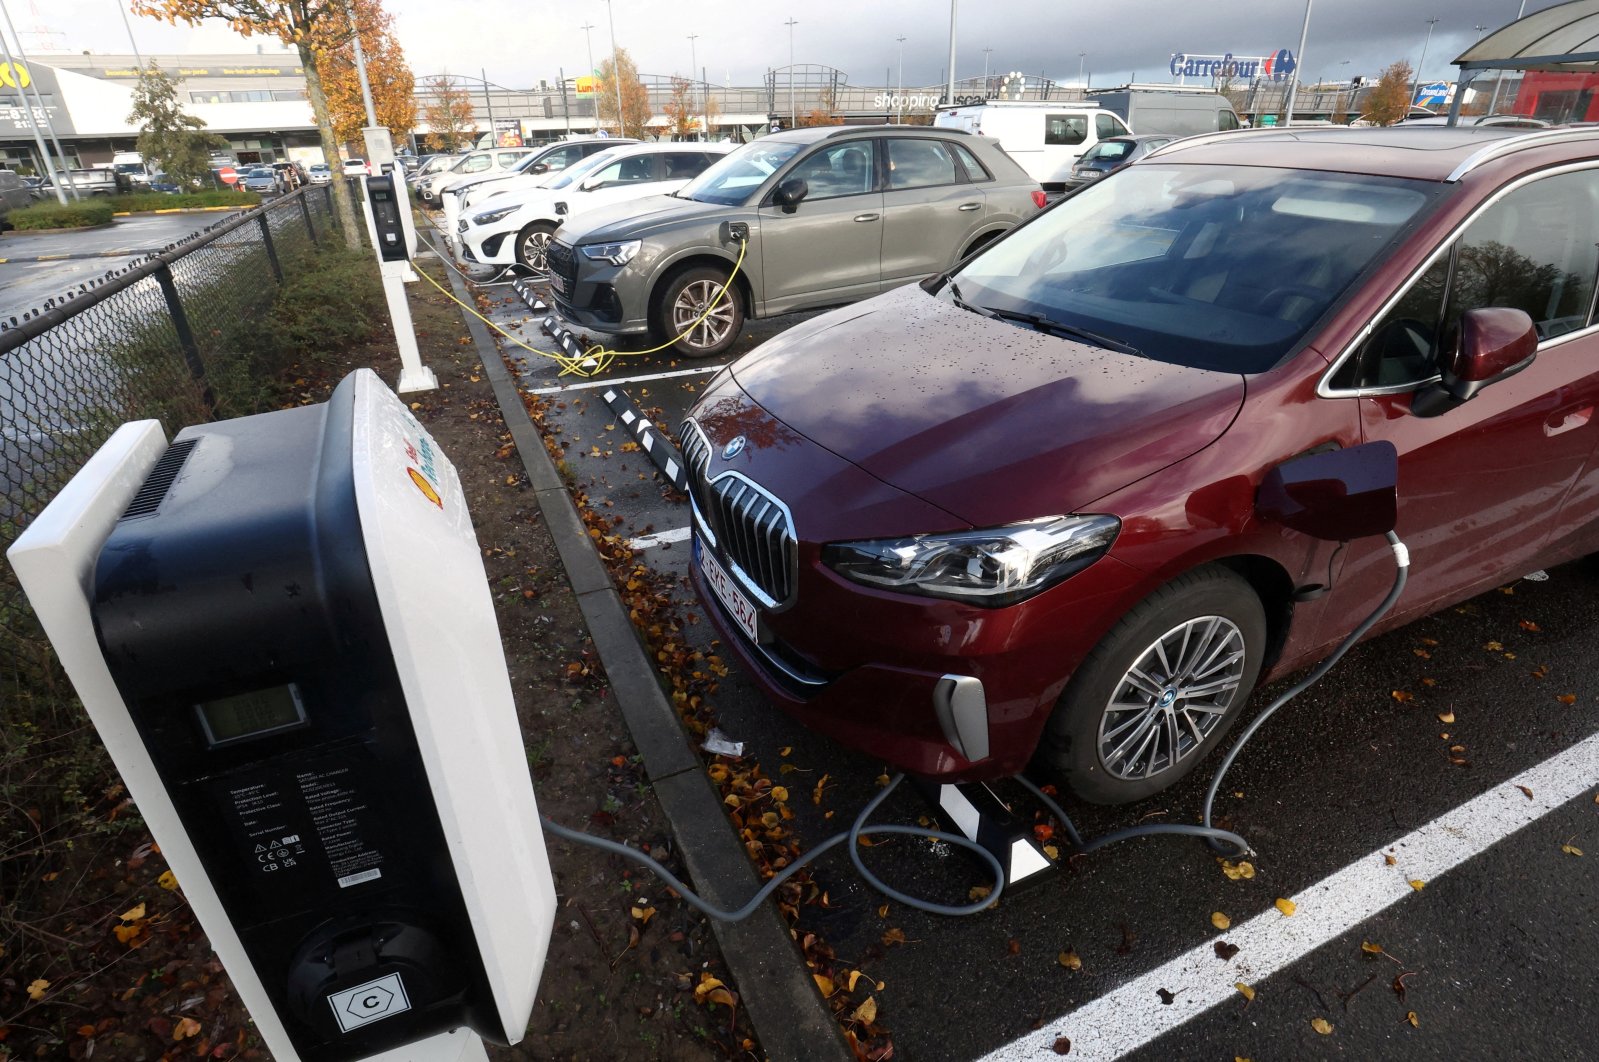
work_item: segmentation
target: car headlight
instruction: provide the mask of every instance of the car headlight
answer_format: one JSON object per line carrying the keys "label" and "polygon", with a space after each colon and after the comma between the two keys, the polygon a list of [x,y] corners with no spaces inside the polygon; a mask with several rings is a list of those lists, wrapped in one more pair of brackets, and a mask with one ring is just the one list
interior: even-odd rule
{"label": "car headlight", "polygon": [[632,240],[620,242],[586,245],[581,248],[584,255],[591,260],[603,261],[616,266],[624,266],[634,258],[641,248],[642,240]]}
{"label": "car headlight", "polygon": [[1107,515],[1051,516],[995,528],[833,544],[823,547],[822,561],[845,578],[865,585],[899,592],[952,599],[984,607],[1005,607],[1035,595],[1089,566],[1107,552],[1120,530],[1120,519]]}
{"label": "car headlight", "polygon": [[486,225],[500,221],[516,211],[519,206],[513,205],[492,210],[477,214],[473,219],[473,223],[477,225]]}

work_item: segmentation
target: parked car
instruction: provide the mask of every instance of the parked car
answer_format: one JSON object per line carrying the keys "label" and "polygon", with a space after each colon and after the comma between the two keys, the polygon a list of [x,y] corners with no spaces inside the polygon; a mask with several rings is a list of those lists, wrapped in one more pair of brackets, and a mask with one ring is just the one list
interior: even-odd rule
{"label": "parked car", "polygon": [[1136,136],[1114,137],[1100,142],[1083,154],[1073,168],[1070,176],[1065,183],[1068,190],[1084,185],[1126,165],[1173,141],[1176,137],[1169,135]]}
{"label": "parked car", "polygon": [[[906,126],[805,127],[767,136],[723,157],[674,196],[659,196],[595,210],[565,222],[547,248],[552,294],[563,315],[589,328],[620,334],[650,333],[691,358],[721,353],[734,343],[745,320],[854,301],[938,273],[1038,210],[1045,194],[993,140],[958,131]],[[682,334],[712,304],[739,256],[742,233],[749,243],[734,286],[692,330]]]}
{"label": "parked car", "polygon": [[258,166],[247,170],[243,175],[240,181],[241,188],[245,191],[269,195],[278,193],[280,189],[277,173],[269,166]]}
{"label": "parked car", "polygon": [[[148,190],[164,194],[181,194],[184,190],[182,185],[174,178],[162,171],[151,176]],[[190,182],[197,185],[199,182]]]}
{"label": "parked car", "polygon": [[1397,606],[1374,630],[1388,630],[1521,575],[1599,550],[1599,317],[1595,313],[1599,204],[1599,133],[1402,129],[1265,131],[1184,139],[1067,198],[946,274],[804,322],[742,358],[712,381],[681,430],[693,504],[692,580],[718,632],[770,699],[814,729],[917,775],[946,780],[1006,777],[1038,758],[1086,800],[1114,803],[1147,797],[1180,779],[1220,742],[1256,687],[1320,660],[1373,610],[1394,583],[1394,560],[1382,539],[1325,542],[1256,511],[1257,490],[1271,469],[1299,455],[1385,442],[1398,451],[1398,535],[1410,551],[1409,581]]}
{"label": "parked car", "polygon": [[361,158],[343,159],[341,174],[346,177],[364,177],[370,175],[370,169],[366,160]]}
{"label": "parked car", "polygon": [[33,192],[25,180],[11,170],[0,169],[0,226],[9,227],[5,222],[5,216],[14,210],[24,209],[33,204],[34,200]]}
{"label": "parked car", "polygon": [[[71,196],[71,189],[75,188],[80,196],[111,196],[119,191],[115,172],[109,168],[74,168],[65,171],[57,170],[56,174],[63,188],[68,189],[69,200]],[[54,196],[54,187],[48,176],[39,187],[42,198],[50,198]]]}
{"label": "parked car", "polygon": [[1079,157],[1101,140],[1133,133],[1120,116],[1091,102],[1051,103],[1028,101],[988,101],[981,104],[939,108],[934,120],[934,127],[956,129],[997,139],[1007,154],[1048,191],[1062,191]]}
{"label": "parked car", "polygon": [[270,165],[277,179],[279,190],[283,192],[291,191],[304,183],[305,177],[303,167],[299,163],[286,160],[279,160]]}
{"label": "parked car", "polygon": [[457,177],[488,172],[495,170],[509,170],[536,149],[528,148],[490,148],[471,152],[461,156],[452,164],[420,179],[417,184],[418,196],[427,207],[438,207],[438,192]]}
{"label": "parked car", "polygon": [[450,167],[462,156],[458,154],[440,154],[426,156],[413,174],[409,175],[408,180],[415,186],[422,178]]}
{"label": "parked car", "polygon": [[309,166],[307,170],[307,181],[311,184],[330,184],[332,180],[332,175],[330,167],[327,163],[316,163]]}
{"label": "parked car", "polygon": [[729,145],[660,143],[633,144],[618,146],[590,157],[601,162],[567,170],[572,176],[545,188],[493,196],[458,224],[464,259],[487,265],[521,265],[539,274],[546,271],[545,251],[553,234],[562,223],[599,207],[675,192],[732,150]]}
{"label": "parked car", "polygon": [[450,233],[456,232],[460,218],[466,208],[492,195],[525,190],[546,185],[559,173],[580,160],[623,144],[637,143],[632,138],[581,138],[545,146],[530,152],[509,169],[483,172],[442,183],[438,193],[439,203],[445,214],[444,229]]}
{"label": "parked car", "polygon": [[153,171],[139,152],[118,152],[113,155],[110,167],[116,176],[117,185],[121,191],[128,192],[148,190]]}
{"label": "parked car", "polygon": [[[1553,123],[1526,115],[1504,114],[1492,114],[1488,115],[1460,115],[1456,123],[1460,126],[1486,126],[1519,129],[1537,129],[1550,127]],[[1402,124],[1408,127],[1419,127],[1449,125],[1449,120],[1446,114],[1406,119]]]}

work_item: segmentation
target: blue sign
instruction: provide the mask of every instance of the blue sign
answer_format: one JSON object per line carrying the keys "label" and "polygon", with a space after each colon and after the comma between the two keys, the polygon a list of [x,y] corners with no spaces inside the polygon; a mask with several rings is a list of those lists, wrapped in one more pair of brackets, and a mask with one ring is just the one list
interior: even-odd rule
{"label": "blue sign", "polygon": [[1447,104],[1451,85],[1445,82],[1435,82],[1419,86],[1413,104],[1430,107],[1441,107]]}

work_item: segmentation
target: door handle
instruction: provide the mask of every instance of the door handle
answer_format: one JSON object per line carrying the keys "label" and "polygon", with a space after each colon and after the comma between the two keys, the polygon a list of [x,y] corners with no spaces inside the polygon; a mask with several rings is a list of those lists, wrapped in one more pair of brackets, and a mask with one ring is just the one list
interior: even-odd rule
{"label": "door handle", "polygon": [[1586,425],[1592,419],[1595,407],[1590,405],[1573,410],[1567,410],[1552,416],[1544,422],[1544,434],[1549,438]]}
{"label": "door handle", "polygon": [[856,215],[853,220],[856,222],[869,222],[878,220],[880,216],[878,213],[863,213],[865,214]]}
{"label": "door handle", "polygon": [[979,209],[982,204],[973,202],[960,205],[957,210],[964,211],[970,211]]}

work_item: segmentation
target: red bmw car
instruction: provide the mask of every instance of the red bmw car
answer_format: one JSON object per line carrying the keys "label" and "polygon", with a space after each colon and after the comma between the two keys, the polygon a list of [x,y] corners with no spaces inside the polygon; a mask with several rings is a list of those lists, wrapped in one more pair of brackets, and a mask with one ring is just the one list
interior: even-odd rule
{"label": "red bmw car", "polygon": [[1411,579],[1385,630],[1524,573],[1599,549],[1599,317],[1599,136],[1592,130],[1398,129],[1251,131],[1183,140],[1081,190],[943,275],[813,319],[765,344],[716,377],[681,429],[693,500],[695,585],[714,622],[770,699],[811,727],[912,773],[949,781],[1012,775],[1036,758],[1054,768],[1080,797],[1104,803],[1139,799],[1174,783],[1221,740],[1256,685],[1325,656],[1387,592],[1394,569],[1383,541],[1322,542],[1259,515],[1255,491],[1273,467],[1308,452],[1387,440],[1399,452],[1399,534],[1412,551]]}

